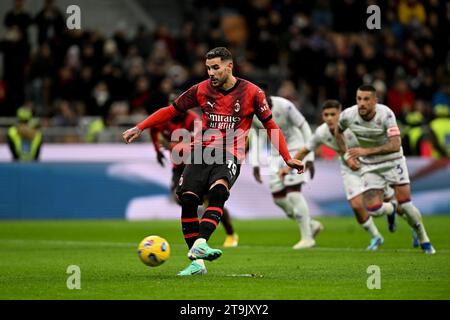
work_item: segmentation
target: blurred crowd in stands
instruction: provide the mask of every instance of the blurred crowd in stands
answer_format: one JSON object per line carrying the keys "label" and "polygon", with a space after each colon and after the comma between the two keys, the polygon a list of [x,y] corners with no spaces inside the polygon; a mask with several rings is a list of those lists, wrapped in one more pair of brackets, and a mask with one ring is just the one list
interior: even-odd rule
{"label": "blurred crowd in stands", "polygon": [[[35,17],[27,13],[25,0],[13,0],[13,7],[2,20],[5,31],[0,36],[0,51],[3,55],[3,74],[0,80],[0,116],[14,116],[20,106],[29,106],[42,121],[42,126],[77,126],[83,116],[99,116],[106,126],[116,126],[121,115],[147,115],[166,105],[171,92],[185,89],[206,78],[204,55],[211,47],[226,46],[234,53],[236,74],[241,77],[257,82],[270,83],[270,93],[285,97],[293,101],[311,123],[318,123],[321,103],[327,99],[339,99],[346,108],[354,104],[356,88],[363,83],[372,83],[377,88],[380,102],[387,104],[404,124],[405,136],[412,126],[424,127],[425,137],[438,108],[440,117],[449,117],[450,95],[450,55],[449,50],[450,6],[446,1],[432,0],[421,1],[413,0],[302,0],[255,0],[227,1],[191,0],[185,10],[184,21],[180,30],[172,30],[163,24],[150,31],[143,26],[135,30],[117,30],[110,37],[95,30],[67,30],[64,16],[56,1],[46,0],[45,5]],[[366,12],[368,5],[378,5],[381,10],[381,30],[369,30],[365,24],[370,15]],[[32,47],[28,33],[33,25],[37,30],[36,46]],[[450,131],[445,142],[450,146]]]}

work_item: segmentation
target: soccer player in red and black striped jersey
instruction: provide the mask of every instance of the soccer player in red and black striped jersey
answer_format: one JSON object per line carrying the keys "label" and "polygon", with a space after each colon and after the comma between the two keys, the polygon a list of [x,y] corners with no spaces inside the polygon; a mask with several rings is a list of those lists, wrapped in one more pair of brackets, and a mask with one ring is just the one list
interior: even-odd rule
{"label": "soccer player in red and black striped jersey", "polygon": [[[164,167],[164,155],[161,150],[161,145],[166,149],[172,152],[178,144],[177,140],[172,142],[172,134],[176,133],[176,131],[185,129],[189,132],[195,135],[195,121],[201,122],[200,116],[196,113],[190,110],[187,112],[183,113],[167,122],[149,129],[150,137],[153,143],[157,156],[157,160],[160,165]],[[223,246],[225,248],[238,246],[239,236],[235,233],[230,214],[228,209],[224,206],[221,221],[226,233],[226,238]],[[171,192],[176,203],[181,204],[181,202],[176,193],[177,187],[185,167],[185,163],[179,163],[172,159],[172,179],[170,187]],[[208,208],[208,200],[206,199],[203,205],[199,207],[198,216],[203,216],[204,212],[204,209]],[[180,94],[174,92],[169,95],[169,103],[172,103]],[[187,222],[182,222],[184,229],[189,230],[193,223]],[[194,220],[194,224],[199,222]],[[190,148],[181,148],[183,150]],[[192,239],[187,241],[192,241]]]}
{"label": "soccer player in red and black striped jersey", "polygon": [[[184,235],[189,248],[188,256],[193,262],[178,274],[182,276],[207,273],[203,260],[215,260],[223,254],[221,250],[210,248],[207,242],[220,221],[225,203],[229,196],[229,191],[238,177],[241,163],[245,158],[245,145],[254,114],[262,122],[272,143],[279,151],[288,166],[297,170],[300,175],[305,168],[301,161],[291,158],[283,135],[273,119],[264,92],[251,82],[233,76],[233,60],[230,51],[222,46],[206,53],[206,63],[209,79],[193,86],[174,101],[170,106],[160,109],[135,127],[124,132],[123,137],[126,143],[130,143],[139,137],[143,130],[163,123],[197,106],[202,109],[202,125],[203,133],[201,139],[195,138],[192,147],[191,162],[186,165],[178,186],[177,193],[182,204],[182,212],[181,216]],[[201,221],[196,220],[197,209],[205,195],[209,198],[209,205]]]}

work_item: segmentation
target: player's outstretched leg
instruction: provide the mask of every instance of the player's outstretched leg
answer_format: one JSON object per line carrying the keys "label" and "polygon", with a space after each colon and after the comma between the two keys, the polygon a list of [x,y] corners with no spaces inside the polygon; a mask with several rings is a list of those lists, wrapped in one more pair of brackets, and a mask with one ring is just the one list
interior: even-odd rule
{"label": "player's outstretched leg", "polygon": [[210,237],[217,227],[221,219],[225,202],[229,196],[228,188],[224,185],[219,183],[213,186],[208,192],[209,206],[206,210],[200,223],[199,232],[199,236],[188,253],[188,257],[192,260],[201,259],[212,261],[218,258],[222,255],[222,250],[210,248],[207,243]]}
{"label": "player's outstretched leg", "polygon": [[401,212],[405,214],[409,225],[415,230],[419,239],[420,246],[425,254],[435,254],[436,251],[432,245],[425,229],[420,211],[414,205],[411,200],[411,193],[409,184],[395,186],[396,197],[398,200]]}
{"label": "player's outstretched leg", "polygon": [[[412,235],[412,244],[413,248],[419,248],[420,246],[419,238],[417,233],[415,229],[411,227]],[[399,207],[400,211],[397,211],[398,215],[401,217],[408,223],[408,220],[406,214],[402,211],[400,205]]]}
{"label": "player's outstretched leg", "polygon": [[[194,194],[190,193],[186,193],[180,196],[180,201],[182,208],[182,213],[181,217],[182,229],[185,241],[189,249],[191,249],[199,234],[199,222],[197,214],[197,210],[199,203],[199,198]],[[199,275],[207,273],[203,260],[197,260],[178,273],[179,276]]]}
{"label": "player's outstretched leg", "polygon": [[400,207],[405,214],[408,222],[413,229],[416,233],[421,247],[424,253],[429,254],[434,254],[437,252],[432,245],[425,229],[420,212],[413,204],[411,201],[400,203]]}

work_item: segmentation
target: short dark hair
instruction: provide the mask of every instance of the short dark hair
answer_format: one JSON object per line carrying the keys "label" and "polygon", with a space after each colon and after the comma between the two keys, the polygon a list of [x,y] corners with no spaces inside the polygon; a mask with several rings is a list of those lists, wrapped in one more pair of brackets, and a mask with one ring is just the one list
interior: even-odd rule
{"label": "short dark hair", "polygon": [[218,47],[211,50],[207,53],[205,57],[209,60],[212,59],[219,57],[222,60],[233,60],[232,54],[231,53],[227,48],[223,47]]}
{"label": "short dark hair", "polygon": [[373,93],[376,94],[376,90],[374,86],[367,84],[363,84],[365,85],[361,85],[358,89],[360,91],[368,91]]}
{"label": "short dark hair", "polygon": [[339,112],[342,108],[342,106],[340,102],[339,101],[330,99],[325,101],[322,106],[322,110],[324,110],[334,108],[339,110]]}

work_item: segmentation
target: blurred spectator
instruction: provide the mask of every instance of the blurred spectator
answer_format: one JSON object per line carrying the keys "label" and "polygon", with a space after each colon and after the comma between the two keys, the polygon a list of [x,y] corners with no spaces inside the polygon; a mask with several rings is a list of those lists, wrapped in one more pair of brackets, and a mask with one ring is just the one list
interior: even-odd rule
{"label": "blurred spectator", "polygon": [[76,112],[68,101],[66,101],[62,100],[57,103],[57,109],[55,114],[52,119],[52,126],[67,127],[76,127],[78,124],[79,120],[77,112]]}
{"label": "blurred spectator", "polygon": [[422,152],[421,149],[425,138],[425,134],[429,131],[423,115],[419,111],[415,111],[407,114],[405,118],[406,126],[402,130],[403,135],[402,142],[403,150],[405,155],[420,156]]}
{"label": "blurred spectator", "polygon": [[145,26],[141,25],[139,25],[136,34],[135,38],[132,40],[132,44],[135,46],[138,51],[138,55],[141,56],[146,59],[149,55],[152,50],[152,45],[153,41],[151,33],[147,30]]}
{"label": "blurred spectator", "polygon": [[45,0],[44,5],[42,9],[37,15],[34,20],[38,28],[38,44],[42,44],[50,40],[55,37],[60,37],[63,30],[65,26],[65,22],[63,16],[61,12],[57,7],[54,0]]}
{"label": "blurred spectator", "polygon": [[108,115],[111,106],[113,102],[108,86],[105,82],[101,81],[94,88],[88,101],[87,108],[87,115],[92,116],[100,116],[106,118]]}
{"label": "blurred spectator", "polygon": [[4,39],[0,41],[0,52],[3,52],[4,79],[6,90],[6,102],[7,108],[1,111],[3,116],[10,116],[14,115],[18,107],[24,103],[25,97],[25,69],[28,59],[29,51],[28,44],[23,41],[22,34],[18,26],[14,25],[7,30]]}
{"label": "blurred spectator", "polygon": [[402,79],[397,79],[393,87],[388,91],[387,98],[387,104],[394,112],[397,118],[402,118],[403,113],[407,112],[411,110],[414,103],[415,95],[410,89],[406,80]]}
{"label": "blurred spectator", "polygon": [[436,115],[435,119],[431,121],[430,126],[435,137],[437,142],[433,149],[433,154],[432,154],[434,158],[448,157],[450,154],[450,105],[438,104],[434,109]]}
{"label": "blurred spectator", "polygon": [[147,77],[142,76],[138,78],[136,84],[135,91],[130,102],[130,108],[131,106],[130,114],[141,114],[145,115],[153,112],[151,102],[150,83]]}
{"label": "blurred spectator", "polygon": [[0,115],[4,113],[3,111],[6,107],[6,91],[5,82],[1,80],[0,81]]}
{"label": "blurred spectator", "polygon": [[36,161],[39,159],[40,151],[42,144],[42,134],[38,127],[37,122],[33,121],[32,116],[32,110],[22,107],[17,110],[17,124],[8,128],[7,138],[8,144],[14,161],[27,162],[32,161]]}
{"label": "blurred spectator", "polygon": [[30,64],[29,77],[31,93],[31,96],[37,108],[37,116],[47,115],[48,111],[45,106],[51,106],[51,88],[54,78],[56,75],[56,65],[52,58],[52,53],[48,43],[43,43],[38,52],[32,56]]}
{"label": "blurred spectator", "polygon": [[[279,94],[292,100],[310,120],[318,119],[320,112],[316,107],[327,98],[339,99],[345,107],[355,104],[354,92],[361,83],[370,83],[377,87],[380,102],[389,105],[399,117],[417,109],[423,99],[425,105],[450,104],[450,55],[448,43],[448,30],[450,26],[450,7],[443,1],[386,0],[382,1],[332,0],[295,1],[289,0],[261,0],[221,1],[217,4],[204,0],[188,1],[181,10],[187,11],[181,30],[172,30],[166,25],[160,25],[153,31],[139,25],[135,37],[130,37],[125,25],[119,23],[112,36],[88,29],[66,31],[61,22],[61,13],[55,1],[47,0],[35,20],[38,28],[38,45],[30,59],[28,41],[28,31],[31,19],[24,9],[24,0],[16,0],[4,20],[6,27],[4,38],[0,40],[0,50],[3,54],[3,98],[0,90],[0,116],[13,116],[26,99],[32,100],[37,115],[57,117],[52,123],[72,123],[70,113],[79,118],[85,115],[109,119],[117,102],[121,102],[121,110],[133,114],[148,114],[167,104],[167,95],[174,89],[182,91],[207,78],[204,63],[204,54],[213,46],[228,46],[234,53],[236,74],[251,81],[265,79],[272,88],[279,88]],[[367,8],[368,4],[378,4],[382,9],[382,30],[366,30]],[[421,114],[429,122],[431,109],[427,107]],[[71,110],[60,104],[60,100],[68,102]],[[102,125],[115,125],[114,120]]]}
{"label": "blurred spectator", "polygon": [[33,22],[31,17],[29,13],[25,9],[25,0],[14,0],[14,6],[12,10],[7,13],[4,20],[4,24],[7,28],[18,27],[21,35],[21,39],[27,46],[29,45],[28,34],[28,29]]}
{"label": "blurred spectator", "polygon": [[426,22],[426,12],[424,7],[419,1],[415,0],[400,0],[398,10],[399,22],[406,26],[415,25],[419,24],[422,25]]}
{"label": "blurred spectator", "polygon": [[442,86],[440,90],[436,92],[433,96],[432,101],[433,108],[437,106],[438,105],[445,105],[450,106],[450,84],[445,84],[447,85]]}

